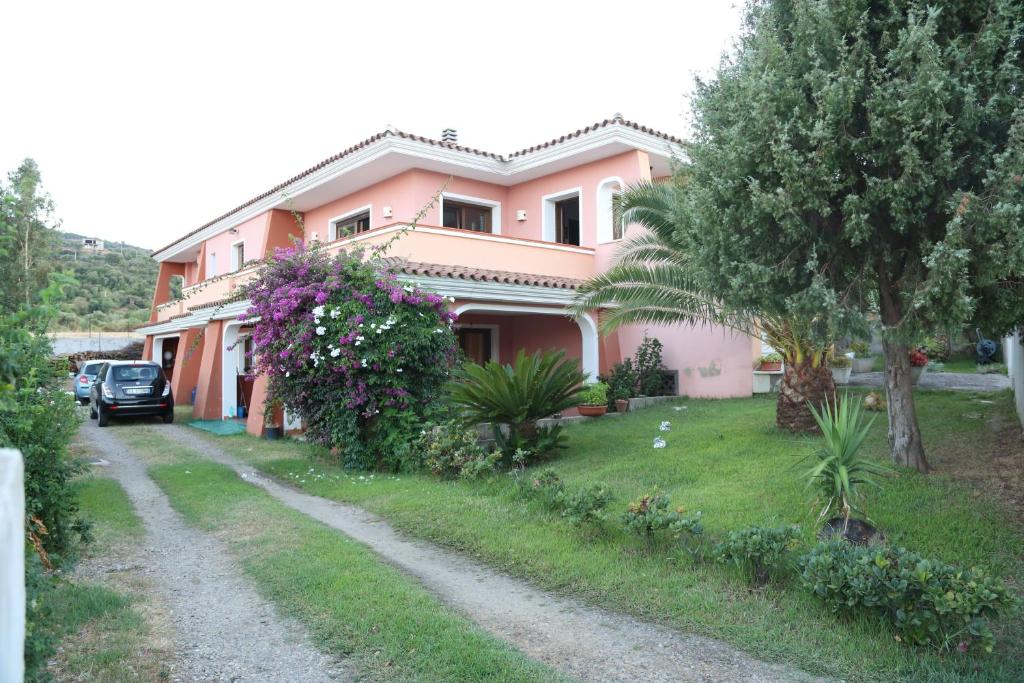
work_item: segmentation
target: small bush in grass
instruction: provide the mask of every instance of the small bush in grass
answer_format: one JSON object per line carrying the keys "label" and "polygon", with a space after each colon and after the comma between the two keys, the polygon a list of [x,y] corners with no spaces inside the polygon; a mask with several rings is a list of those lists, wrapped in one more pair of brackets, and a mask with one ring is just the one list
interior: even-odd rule
{"label": "small bush in grass", "polygon": [[701,515],[699,511],[688,515],[682,506],[670,510],[669,497],[663,494],[651,493],[630,504],[621,519],[626,530],[645,537],[651,537],[656,531],[667,530],[677,536],[685,532],[695,536],[702,533]]}
{"label": "small bush in grass", "polygon": [[886,620],[896,630],[896,640],[916,645],[924,645],[945,651],[955,649],[964,653],[978,645],[987,652],[992,651],[995,640],[989,621],[1017,610],[1020,602],[1007,589],[1002,581],[977,568],[963,570],[933,559],[927,559],[901,548],[875,546],[867,547],[856,546],[841,540],[821,542],[799,561],[802,582],[834,612],[846,614],[873,613]]}
{"label": "small bush in grass", "polygon": [[468,429],[454,423],[443,423],[424,430],[419,440],[419,448],[423,464],[434,476],[444,479],[464,478],[469,479],[479,478],[494,473],[501,459],[500,455],[488,454],[478,443],[478,434],[473,428]]}
{"label": "small bush in grass", "polygon": [[525,477],[520,474],[517,480],[520,490],[526,497],[540,501],[544,507],[550,509],[560,509],[565,492],[565,486],[560,476],[552,468],[545,468],[532,477]]}
{"label": "small bush in grass", "polygon": [[779,568],[788,552],[795,548],[799,542],[800,526],[793,525],[773,528],[752,527],[738,531],[729,532],[714,550],[715,558],[722,563],[732,563],[751,575],[756,585],[763,585],[768,582],[771,573]]}
{"label": "small bush in grass", "polygon": [[611,492],[607,485],[600,483],[594,483],[582,489],[577,490],[567,495],[563,493],[562,498],[564,507],[562,513],[569,521],[578,526],[587,523],[599,523],[607,519],[607,508],[613,499]]}

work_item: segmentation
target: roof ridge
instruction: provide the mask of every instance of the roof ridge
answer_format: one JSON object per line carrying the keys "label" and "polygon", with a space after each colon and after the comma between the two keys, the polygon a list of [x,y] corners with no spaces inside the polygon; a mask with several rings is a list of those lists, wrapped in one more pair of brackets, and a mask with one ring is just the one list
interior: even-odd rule
{"label": "roof ridge", "polygon": [[394,136],[452,150],[469,153],[506,163],[514,159],[561,143],[611,125],[622,125],[679,144],[683,141],[676,137],[622,118],[620,113],[609,119],[603,120],[546,142],[516,151],[506,156],[466,146],[405,132],[391,126],[321,161],[267,190],[225,212],[160,248],[153,250],[152,255],[161,252],[248,207],[281,191],[290,185],[355,152],[388,137]]}

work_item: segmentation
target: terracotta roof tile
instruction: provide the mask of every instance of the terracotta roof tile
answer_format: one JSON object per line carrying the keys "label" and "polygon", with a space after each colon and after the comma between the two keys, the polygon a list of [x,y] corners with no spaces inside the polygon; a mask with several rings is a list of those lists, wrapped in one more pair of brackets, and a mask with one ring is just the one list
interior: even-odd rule
{"label": "terracotta roof tile", "polygon": [[575,289],[582,284],[581,280],[508,271],[485,269],[407,261],[395,257],[384,260],[389,266],[398,272],[413,276],[445,278],[493,282],[507,284],[537,286],[564,289]]}

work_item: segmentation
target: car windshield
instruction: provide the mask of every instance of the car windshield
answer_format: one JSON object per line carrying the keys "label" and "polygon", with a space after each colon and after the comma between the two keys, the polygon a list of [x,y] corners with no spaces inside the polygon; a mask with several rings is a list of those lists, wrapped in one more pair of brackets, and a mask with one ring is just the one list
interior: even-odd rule
{"label": "car windshield", "polygon": [[81,374],[90,375],[96,375],[101,367],[102,363],[90,363],[83,366],[81,370]]}
{"label": "car windshield", "polygon": [[148,381],[157,378],[157,368],[153,366],[115,366],[113,369],[113,377],[114,381]]}

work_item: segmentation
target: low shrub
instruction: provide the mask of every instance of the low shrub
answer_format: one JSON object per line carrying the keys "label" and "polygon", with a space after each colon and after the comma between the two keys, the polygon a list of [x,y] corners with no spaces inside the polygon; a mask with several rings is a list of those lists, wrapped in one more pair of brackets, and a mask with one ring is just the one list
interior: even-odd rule
{"label": "low shrub", "polygon": [[634,363],[637,375],[637,390],[639,396],[659,396],[664,394],[665,374],[666,369],[662,359],[662,352],[663,346],[659,339],[645,335],[635,354]]}
{"label": "low shrub", "polygon": [[887,621],[895,631],[897,640],[916,645],[925,645],[944,651],[955,649],[964,653],[978,645],[987,652],[992,652],[995,640],[989,621],[1018,609],[1019,603],[1000,580],[977,568],[963,570],[933,559],[927,559],[901,548],[876,546],[860,547],[839,539],[820,543],[799,560],[802,582],[835,613],[854,614],[865,612],[875,614]]}
{"label": "low shrub", "polygon": [[501,458],[500,454],[488,453],[479,445],[477,432],[471,428],[466,428],[454,423],[443,423],[430,427],[422,432],[418,444],[423,464],[433,475],[442,479],[466,478],[471,479],[487,476],[495,471]]}
{"label": "low shrub", "polygon": [[525,477],[520,474],[517,480],[520,491],[528,498],[539,501],[543,506],[549,509],[560,509],[565,492],[565,486],[560,476],[552,468],[545,468],[532,477]]}
{"label": "low shrub", "polygon": [[856,359],[864,359],[872,357],[869,343],[864,341],[855,341],[850,344],[850,350],[854,352]]}
{"label": "low shrub", "polygon": [[684,508],[680,506],[671,510],[668,495],[652,493],[630,504],[621,518],[626,531],[649,538],[657,531],[666,530],[677,536],[685,532],[695,536],[702,533],[701,515],[699,511],[687,516]]}
{"label": "low shrub", "polygon": [[798,545],[801,527],[793,525],[773,528],[752,527],[738,531],[729,532],[714,550],[715,558],[722,563],[732,563],[741,569],[749,573],[757,585],[763,585],[769,580],[771,573],[779,568],[788,553]]}
{"label": "low shrub", "polygon": [[638,376],[631,358],[626,358],[620,363],[616,363],[609,374],[601,379],[609,386],[608,393],[609,408],[613,408],[615,400],[625,400],[634,396],[637,389]]}
{"label": "low shrub", "polygon": [[852,360],[844,354],[837,354],[829,362],[829,366],[835,368],[847,368],[852,366]]}
{"label": "low shrub", "polygon": [[567,495],[563,492],[562,496],[563,506],[562,515],[575,525],[579,526],[588,523],[601,523],[607,518],[607,507],[613,501],[613,496],[607,485],[600,483],[594,483],[582,489],[577,490]]}

